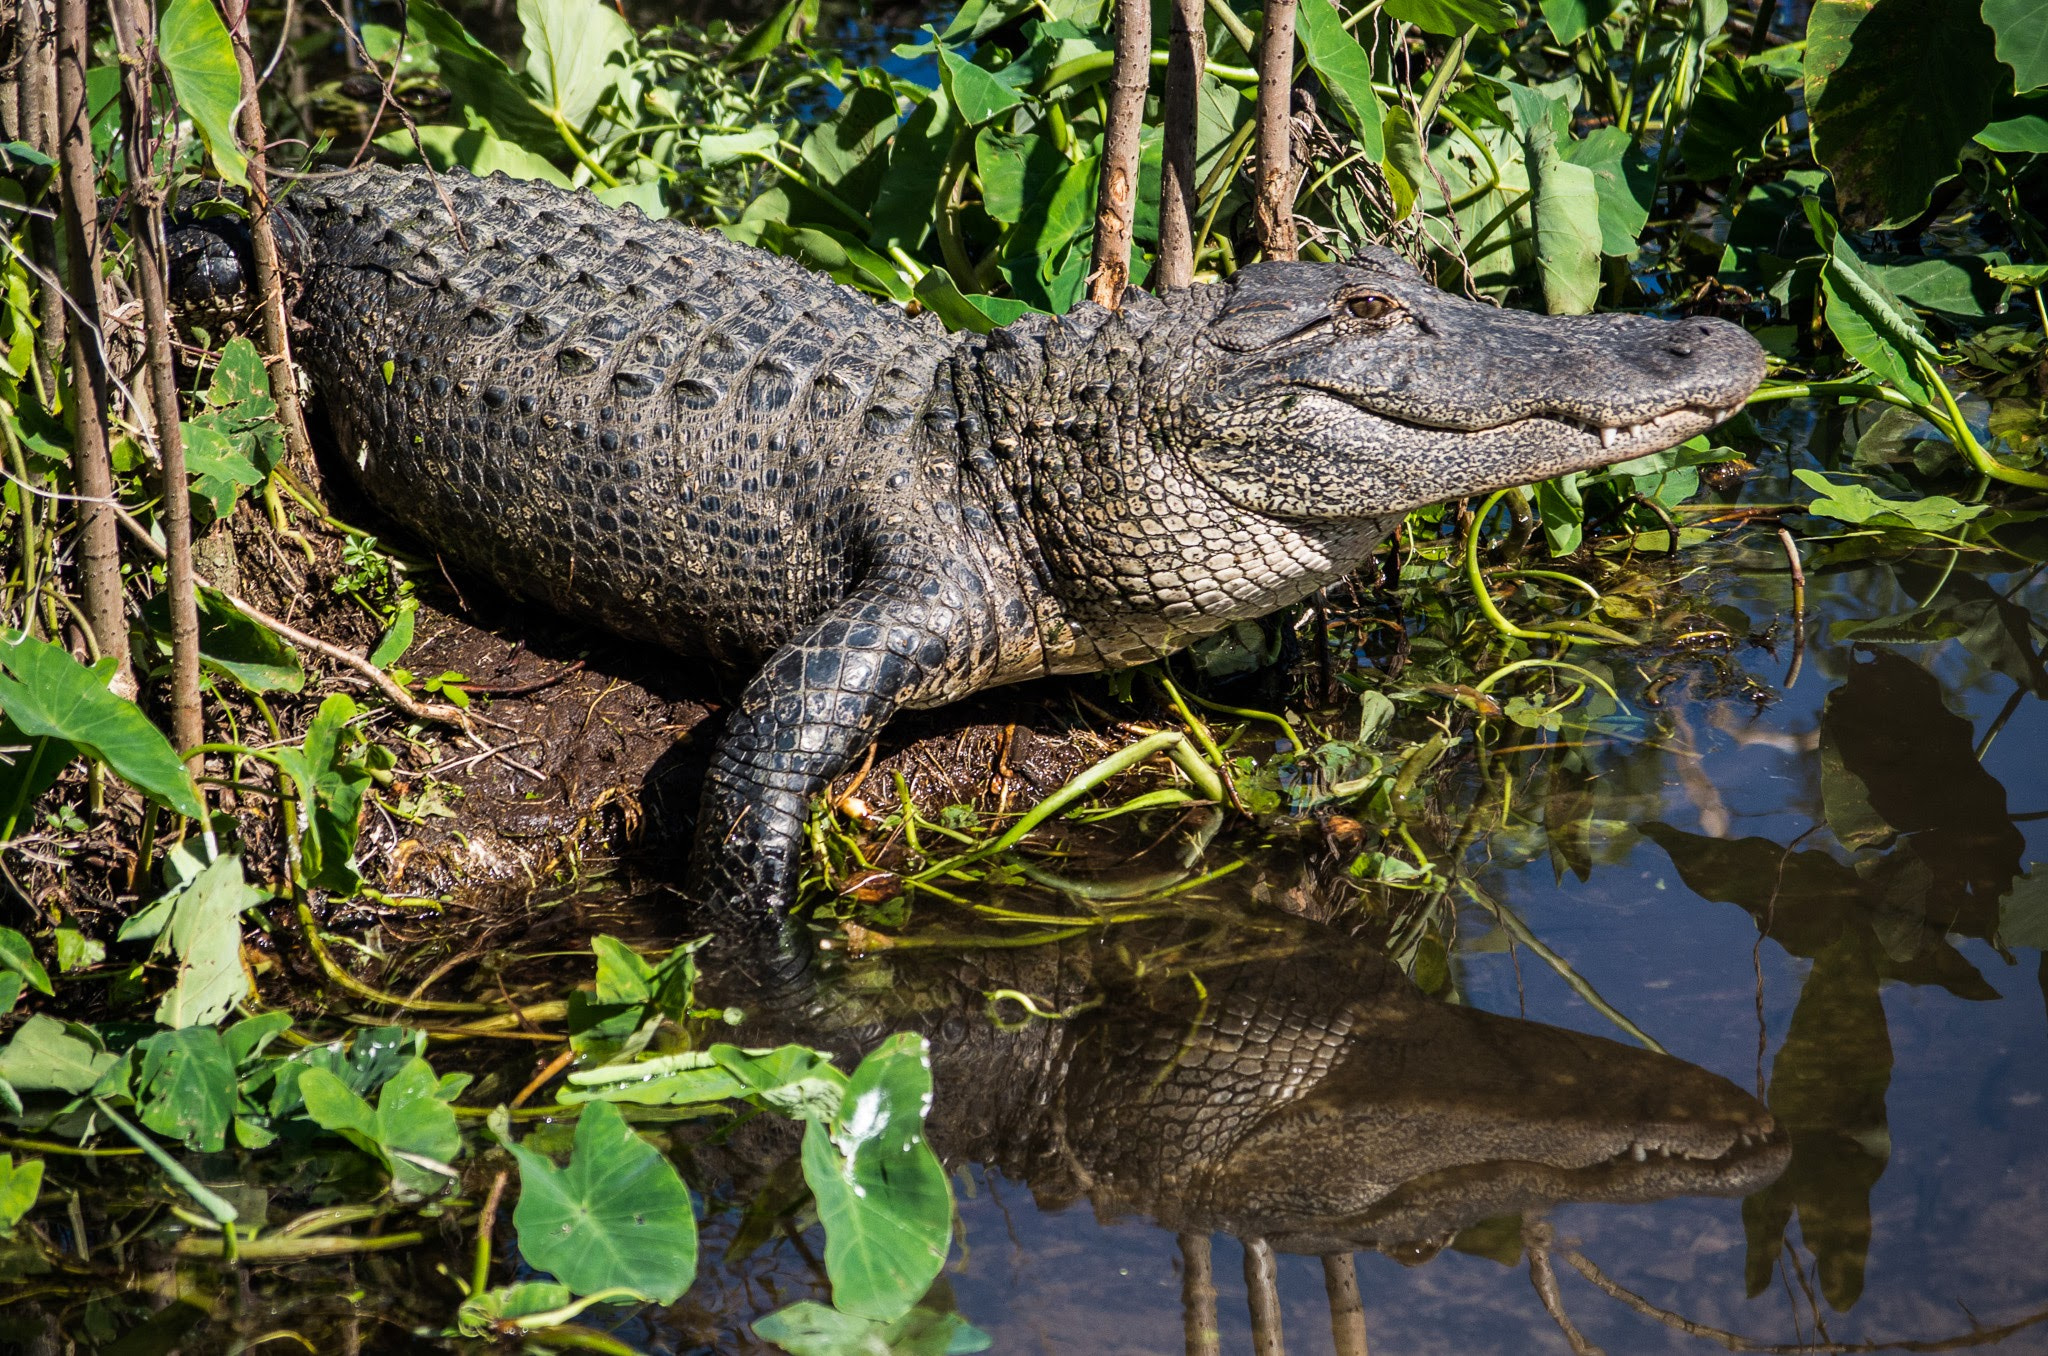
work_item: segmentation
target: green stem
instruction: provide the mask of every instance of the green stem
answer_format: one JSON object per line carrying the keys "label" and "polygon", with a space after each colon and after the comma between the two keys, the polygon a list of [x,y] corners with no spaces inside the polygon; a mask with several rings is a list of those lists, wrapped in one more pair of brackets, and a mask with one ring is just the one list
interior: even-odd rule
{"label": "green stem", "polygon": [[1517,914],[1460,876],[1458,883],[1461,890],[1473,901],[1489,911],[1504,930],[1544,961],[1587,1003],[1623,1031],[1652,1051],[1668,1054],[1662,1046],[1600,995],[1568,962],[1539,938]]}
{"label": "green stem", "polygon": [[2034,489],[2048,489],[2048,476],[2009,468],[1995,459],[1977,441],[1952,392],[1933,363],[1923,355],[1917,353],[1914,358],[1924,380],[1929,383],[1940,397],[1953,430],[1951,439],[1979,474],[2006,483]]}
{"label": "green stem", "polygon": [[609,188],[618,187],[620,181],[595,160],[584,147],[574,131],[556,110],[542,107],[536,103],[535,107],[540,108],[550,120],[561,138],[576,160],[587,169],[602,186]]}
{"label": "green stem", "polygon": [[1223,780],[1213,767],[1203,764],[1190,746],[1189,736],[1177,731],[1163,731],[1134,743],[1080,773],[1054,793],[1031,808],[1005,833],[980,847],[928,866],[906,881],[925,882],[1011,848],[1039,826],[1115,776],[1164,751],[1190,778],[1207,800],[1224,801]]}
{"label": "green stem", "polygon": [[209,1189],[153,1139],[118,1113],[104,1099],[93,1097],[94,1106],[148,1156],[182,1189],[196,1201],[223,1230],[231,1261],[235,1253],[235,1224],[239,1217],[236,1207]]}

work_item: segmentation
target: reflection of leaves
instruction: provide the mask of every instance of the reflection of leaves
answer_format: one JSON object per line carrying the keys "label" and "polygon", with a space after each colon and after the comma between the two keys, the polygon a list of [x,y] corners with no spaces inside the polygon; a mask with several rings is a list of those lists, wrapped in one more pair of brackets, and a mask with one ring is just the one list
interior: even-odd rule
{"label": "reflection of leaves", "polygon": [[1567,868],[1582,882],[1589,879],[1593,863],[1590,837],[1596,799],[1596,775],[1581,764],[1569,766],[1561,759],[1551,765],[1544,805],[1544,826],[1550,849],[1555,878],[1561,882]]}
{"label": "reflection of leaves", "polygon": [[1839,641],[1852,639],[1863,644],[1925,644],[1959,638],[1965,651],[2037,695],[2048,696],[2048,671],[2032,642],[2033,615],[2023,606],[2002,598],[1981,579],[1957,574],[1949,579],[1936,602],[1906,614],[1860,621],[1844,620],[1831,624],[1830,638]]}
{"label": "reflection of leaves", "polygon": [[1823,1294],[1834,1309],[1844,1312],[1860,1298],[1872,1232],[1868,1195],[1887,1165],[1889,1146],[1885,1101],[1893,1059],[1879,991],[1879,957],[1867,938],[1843,937],[1816,956],[1774,1066],[1768,1105],[1792,1138],[1792,1158],[1784,1174],[1771,1186],[1744,1202],[1748,1294],[1757,1295],[1769,1284],[1792,1214],[1797,1211],[1803,1239],[1816,1256]]}
{"label": "reflection of leaves", "polygon": [[[1939,872],[1927,872],[1910,841],[1857,871],[1821,851],[1788,851],[1783,845],[1761,838],[1722,840],[1688,833],[1652,822],[1640,831],[1665,849],[1687,887],[1703,898],[1737,905],[1751,913],[1768,936],[1793,955],[1813,958],[1846,935],[1863,934],[1875,941],[1881,916],[1892,943],[1883,965],[1885,977],[1917,985],[1937,985],[1962,998],[1990,1000],[1998,993],[1947,939],[1946,930],[1984,937],[1987,920],[1955,918],[1925,901],[1926,885],[1941,887]],[[1923,921],[1908,943],[1897,926],[1905,905],[1900,878],[1921,881],[1922,895],[1914,900]]]}

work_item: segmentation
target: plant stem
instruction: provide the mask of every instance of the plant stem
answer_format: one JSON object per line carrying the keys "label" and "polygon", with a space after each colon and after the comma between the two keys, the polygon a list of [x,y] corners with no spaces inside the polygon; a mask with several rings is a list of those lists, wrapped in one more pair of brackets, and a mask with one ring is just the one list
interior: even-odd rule
{"label": "plant stem", "polygon": [[[1149,0],[1116,0],[1114,26],[1115,65],[1097,189],[1096,225],[1091,262],[1090,298],[1110,310],[1120,309],[1129,280],[1142,127],[1150,74],[1151,17]],[[1190,150],[1187,178],[1192,178],[1192,154]]]}
{"label": "plant stem", "polygon": [[1207,63],[1203,0],[1173,0],[1163,110],[1164,131],[1160,194],[1160,242],[1156,287],[1160,292],[1186,288],[1193,283],[1195,261],[1194,217],[1199,200],[1195,175],[1199,85]]}
{"label": "plant stem", "polygon": [[1291,113],[1297,0],[1269,0],[1263,18],[1256,63],[1260,74],[1256,126],[1254,211],[1262,250],[1267,261],[1296,259],[1298,246],[1293,214],[1296,180],[1292,159],[1292,122]]}
{"label": "plant stem", "polygon": [[79,498],[76,507],[80,527],[79,580],[83,609],[104,655],[115,658],[114,692],[132,698],[136,693],[120,572],[119,527],[111,502],[115,487],[107,442],[108,379],[101,349],[101,281],[96,173],[91,140],[86,74],[90,59],[87,0],[58,0],[57,126],[63,190],[61,208],[67,252],[66,303],[76,316],[66,328],[66,348],[72,380],[67,412],[73,438],[73,470]]}
{"label": "plant stem", "polygon": [[[130,221],[136,256],[135,276],[143,305],[150,396],[161,475],[161,494],[172,651],[170,707],[173,745],[185,751],[204,742],[200,697],[199,635],[193,565],[190,499],[173,362],[166,286],[167,266],[163,216],[163,188],[152,163],[151,71],[155,65],[155,17],[147,0],[112,0],[113,25],[121,59],[122,130],[132,205]],[[188,761],[194,774],[202,770],[196,757]]]}
{"label": "plant stem", "polygon": [[271,217],[272,205],[268,192],[267,137],[261,109],[260,91],[249,43],[246,3],[238,5],[231,0],[218,0],[228,28],[239,69],[241,87],[240,134],[246,149],[250,199],[249,225],[260,303],[260,321],[264,361],[290,458],[301,466],[311,466],[312,456],[290,346],[283,285],[283,272]]}

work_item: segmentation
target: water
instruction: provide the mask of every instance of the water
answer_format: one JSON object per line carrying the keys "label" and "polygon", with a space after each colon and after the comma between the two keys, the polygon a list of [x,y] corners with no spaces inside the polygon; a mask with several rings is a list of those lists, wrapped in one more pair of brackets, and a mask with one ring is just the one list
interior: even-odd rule
{"label": "water", "polygon": [[[1520,804],[1466,862],[1479,888],[1514,911],[1602,1000],[1676,1055],[1766,1099],[1791,1141],[1790,1166],[1747,1197],[1684,1196],[1638,1203],[1558,1203],[1444,1237],[1355,1254],[1365,1325],[1374,1353],[1572,1351],[1532,1285],[1520,1227],[1549,1227],[1561,1311],[1588,1342],[1614,1354],[1720,1350],[1712,1329],[1748,1343],[1837,1350],[1906,1343],[2048,1352],[2048,1278],[2048,965],[2037,946],[2048,934],[2048,712],[2039,646],[2048,616],[2048,572],[2002,557],[1858,559],[1863,543],[1812,541],[1803,646],[1793,653],[1791,580],[1774,534],[1758,528],[1692,556],[1671,595],[1757,639],[1634,676],[1621,695],[1662,733],[1511,755]],[[1254,1339],[1242,1244],[1227,1228],[1189,1228],[1188,1191],[1133,1192],[1083,1149],[1080,1170],[969,1163],[956,1177],[964,1235],[946,1274],[958,1307],[1005,1352],[1182,1352],[1187,1248],[1208,1236],[1222,1350],[1245,1350]],[[1526,946],[1508,947],[1485,912],[1462,915],[1452,985],[1473,1008],[1627,1041],[1613,1021]],[[1276,1261],[1278,1323],[1287,1352],[1339,1352],[1324,1261],[1284,1252]],[[817,1284],[790,1245],[750,1261],[754,1314]],[[1575,1251],[1639,1306],[1602,1290],[1569,1265]],[[1376,1170],[1356,1159],[1302,1164],[1302,1176]],[[1748,494],[1767,501],[1788,487],[1765,473]],[[1800,411],[1780,412],[1779,431],[1803,438]],[[720,1325],[732,1342],[743,1315],[727,1310]]]}

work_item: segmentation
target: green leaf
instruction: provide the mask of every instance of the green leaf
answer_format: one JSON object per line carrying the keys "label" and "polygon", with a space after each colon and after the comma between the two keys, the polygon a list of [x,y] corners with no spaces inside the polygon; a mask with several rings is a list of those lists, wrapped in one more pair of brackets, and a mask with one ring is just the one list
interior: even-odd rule
{"label": "green leaf", "polygon": [[2004,153],[2048,154],[2048,117],[2036,115],[2025,115],[1988,124],[1976,134],[1975,140],[1991,150]]}
{"label": "green leaf", "polygon": [[1541,12],[1557,43],[1562,46],[1569,46],[1596,24],[1604,21],[1613,10],[1613,0],[1541,0]]}
{"label": "green leaf", "polygon": [[1034,309],[1027,303],[1013,299],[960,293],[949,273],[942,269],[932,269],[919,282],[914,293],[922,304],[940,317],[950,331],[967,330],[976,333],[986,333],[1013,322]]}
{"label": "green leaf", "polygon": [[1384,9],[1391,17],[1414,24],[1430,32],[1453,36],[1475,25],[1484,32],[1499,33],[1514,27],[1519,20],[1514,8],[1504,0],[1389,0]]}
{"label": "green leaf", "polygon": [[60,971],[66,973],[87,969],[105,959],[105,944],[97,940],[89,938],[77,929],[59,926],[55,931],[55,947]]}
{"label": "green leaf", "polygon": [[2048,951],[2048,872],[2036,862],[2014,882],[1999,902],[1998,941],[2004,948],[2025,947]]}
{"label": "green leaf", "polygon": [[999,268],[1015,297],[1038,309],[1060,314],[1072,306],[1082,290],[1089,259],[1078,248],[1092,233],[1099,159],[1090,157],[1065,169],[1004,238]]}
{"label": "green leaf", "polygon": [[141,1122],[151,1130],[184,1143],[197,1152],[212,1153],[222,1151],[235,1108],[237,1084],[236,1070],[218,1029],[193,1026],[153,1036],[137,1045],[138,1062],[135,1097]]}
{"label": "green leaf", "polygon": [[1982,19],[1996,34],[1996,56],[2015,71],[2015,92],[2024,93],[2048,84],[2048,11],[2036,0],[1983,0],[1981,9]]}
{"label": "green leaf", "polygon": [[787,1044],[765,1055],[753,1055],[727,1044],[715,1044],[708,1051],[717,1064],[739,1082],[746,1091],[791,1119],[831,1123],[840,1111],[850,1081],[823,1053],[801,1045]]}
{"label": "green leaf", "polygon": [[998,79],[996,75],[972,63],[949,48],[941,47],[938,54],[942,75],[953,102],[968,126],[977,126],[1020,105],[1024,101],[1016,89]]}
{"label": "green leaf", "polygon": [[369,768],[347,754],[343,745],[349,722],[360,712],[351,698],[336,693],[323,702],[300,748],[273,750],[271,757],[293,778],[302,809],[299,872],[306,886],[348,894],[359,888],[360,878],[354,857],[364,796],[371,779]]}
{"label": "green leaf", "polygon": [[1839,484],[1814,471],[1798,469],[1793,474],[1822,497],[1806,506],[1811,514],[1859,525],[1908,528],[1921,531],[1951,533],[1965,523],[1987,511],[1985,505],[1966,505],[1945,496],[1931,496],[1911,502],[1883,498],[1864,485]]}
{"label": "green leaf", "polygon": [[761,61],[785,43],[799,40],[803,32],[816,26],[819,14],[819,0],[786,0],[785,4],[771,17],[749,33],[724,59],[723,64],[731,69]]}
{"label": "green leaf", "polygon": [[1890,265],[1864,264],[1871,274],[1896,298],[1916,308],[1969,320],[1981,320],[1997,310],[2004,289],[1987,276],[1990,267],[2003,262],[2003,256],[1950,255],[1923,258],[1913,262]]}
{"label": "green leaf", "polygon": [[233,606],[217,591],[202,586],[198,591],[201,659],[203,666],[234,681],[246,691],[259,694],[275,691],[296,693],[304,687],[305,675],[296,651],[280,637]]}
{"label": "green leaf", "polygon": [[0,1154],[0,1232],[11,1231],[37,1202],[45,1166],[41,1159],[26,1159],[17,1166],[9,1154]]}
{"label": "green leaf", "polygon": [[[1386,157],[1383,126],[1384,110],[1372,86],[1372,60],[1344,23],[1329,0],[1300,0],[1297,17],[1297,31],[1303,55],[1336,101],[1357,136],[1359,148],[1374,162]],[[1416,0],[1424,6],[1434,6],[1437,0]],[[1480,7],[1488,7],[1492,0],[1480,0]],[[1461,26],[1438,31],[1461,32]]]}
{"label": "green leaf", "polygon": [[1712,180],[1724,179],[1761,157],[1765,138],[1774,126],[1793,111],[1794,102],[1788,90],[1767,71],[1723,56],[1707,67],[1690,113],[1679,148],[1687,179]]}
{"label": "green leaf", "polygon": [[920,1306],[890,1323],[854,1316],[813,1301],[800,1301],[754,1321],[754,1335],[796,1356],[932,1356],[963,1356],[989,1349],[993,1341],[955,1313]]}
{"label": "green leaf", "polygon": [[1602,254],[1628,258],[1637,252],[1640,235],[1649,218],[1651,201],[1656,191],[1656,169],[1626,131],[1613,127],[1597,129],[1584,139],[1561,146],[1561,154],[1568,163],[1582,166],[1592,173],[1597,195]]}
{"label": "green leaf", "polygon": [[922,1297],[942,1267],[948,1248],[953,1210],[949,1179],[922,1133],[932,1093],[928,1046],[922,1037],[906,1033],[891,1037],[866,1058],[851,1077],[839,1113],[830,1125],[814,1119],[806,1126],[801,1159],[826,1235],[826,1262],[836,1309],[885,1323],[901,1317]]}
{"label": "green leaf", "polygon": [[889,143],[898,126],[899,116],[895,98],[883,90],[860,84],[848,93],[830,119],[817,127],[803,143],[802,158],[821,182],[854,207],[864,208],[872,201],[888,159]]}
{"label": "green leaf", "polygon": [[232,184],[247,188],[246,157],[237,144],[232,123],[241,95],[240,73],[230,36],[210,0],[172,0],[163,11],[158,34],[158,57],[169,77],[181,108],[191,117],[219,173]]}
{"label": "green leaf", "polygon": [[633,44],[633,32],[617,11],[599,0],[519,0],[517,12],[524,29],[525,73],[539,91],[540,101],[572,129],[583,129],[600,100],[612,89],[625,67],[611,63]]}
{"label": "green leaf", "polygon": [[194,819],[203,817],[205,809],[187,772],[170,744],[133,703],[111,693],[106,686],[114,671],[110,662],[86,670],[61,648],[5,628],[0,629],[0,686],[0,710],[25,734],[65,741],[106,765],[122,779],[175,812]]}
{"label": "green leaf", "polygon": [[1960,150],[1989,119],[1992,99],[2003,78],[1995,60],[1993,34],[1970,5],[1938,0],[1817,0],[1809,19],[1804,81],[1815,158],[1833,174],[1844,220],[1859,229],[1906,223],[1922,212],[1934,187],[1956,171]]}
{"label": "green leaf", "polygon": [[730,164],[749,156],[759,156],[773,150],[779,141],[779,136],[775,128],[764,124],[742,133],[701,136],[696,143],[700,163],[708,169]]}
{"label": "green leaf", "polygon": [[403,658],[413,642],[418,604],[408,600],[401,604],[397,614],[369,657],[371,664],[380,669],[387,669]]}
{"label": "green leaf", "polygon": [[543,157],[484,129],[439,125],[418,126],[419,148],[415,147],[411,134],[402,129],[377,138],[376,146],[408,160],[424,149],[426,162],[441,172],[461,166],[482,177],[501,171],[514,178],[542,181],[569,188],[570,178]]}
{"label": "green leaf", "polygon": [[192,494],[206,505],[215,520],[227,517],[243,489],[261,485],[265,477],[244,449],[232,436],[208,424],[188,421],[181,424]]}
{"label": "green leaf", "polygon": [[960,117],[943,88],[919,103],[890,141],[887,166],[869,213],[871,226],[870,243],[881,250],[894,246],[913,253],[922,247],[936,217],[937,193]]}
{"label": "green leaf", "polygon": [[1924,402],[1934,395],[1921,380],[1914,361],[1915,353],[1938,361],[1940,353],[1926,337],[1921,323],[1879,280],[1837,232],[1822,277],[1828,326],[1850,355],[1907,394]]}
{"label": "green leaf", "polygon": [[405,11],[410,39],[432,44],[444,83],[471,125],[481,124],[498,137],[541,155],[562,155],[567,149],[553,123],[535,106],[528,89],[497,55],[475,40],[436,0],[410,0]]}
{"label": "green leaf", "polygon": [[1050,136],[1034,132],[1013,134],[984,127],[975,138],[976,171],[982,187],[984,208],[993,219],[1006,224],[1016,224],[1026,207],[1069,163],[1058,151]]}
{"label": "green leaf", "polygon": [[391,1175],[395,1194],[402,1200],[434,1196],[455,1183],[455,1173],[446,1166],[461,1154],[462,1140],[454,1113],[442,1096],[441,1084],[425,1060],[414,1057],[402,1064],[380,1090],[375,1110],[336,1074],[324,1068],[305,1068],[296,1083],[308,1116],[321,1127],[333,1131],[379,1159]]}
{"label": "green leaf", "polygon": [[31,945],[25,936],[12,928],[0,927],[0,968],[18,975],[46,997],[55,993],[45,968],[34,955]]}
{"label": "green leaf", "polygon": [[845,284],[901,302],[909,299],[913,291],[896,265],[847,232],[824,226],[788,227],[770,222],[764,231],[762,244],[797,259]]}
{"label": "green leaf", "polygon": [[240,914],[269,898],[268,892],[246,884],[240,855],[230,852],[218,857],[196,876],[165,895],[158,903],[169,905],[169,916],[157,943],[157,950],[169,949],[177,958],[177,980],[155,1009],[156,1020],[172,1029],[213,1024],[247,997],[250,989],[241,960]]}
{"label": "green leaf", "polygon": [[80,1093],[90,1090],[116,1061],[118,1057],[72,1033],[67,1024],[42,1014],[35,1014],[20,1027],[6,1047],[0,1049],[0,1079],[21,1091],[52,1091]]}
{"label": "green leaf", "polygon": [[1563,159],[1549,118],[1527,119],[1524,142],[1529,177],[1537,259],[1546,311],[1551,314],[1588,314],[1597,302],[1601,281],[1600,262],[1603,240],[1598,185],[1592,170]]}
{"label": "green leaf", "polygon": [[2033,287],[2048,283],[2048,264],[2011,264],[1993,266],[1987,269],[1987,275],[1994,280],[2011,285]]}
{"label": "green leaf", "polygon": [[532,1267],[549,1273],[580,1295],[624,1286],[661,1304],[671,1304],[689,1288],[696,1271],[697,1235],[691,1195],[671,1163],[633,1130],[609,1102],[587,1104],[578,1122],[570,1162],[559,1170],[546,1156],[506,1140],[499,1121],[493,1125],[520,1168],[520,1196],[514,1215],[522,1256]]}
{"label": "green leaf", "polygon": [[5,1016],[13,1011],[24,987],[24,980],[22,974],[9,970],[0,972],[0,1016]]}

